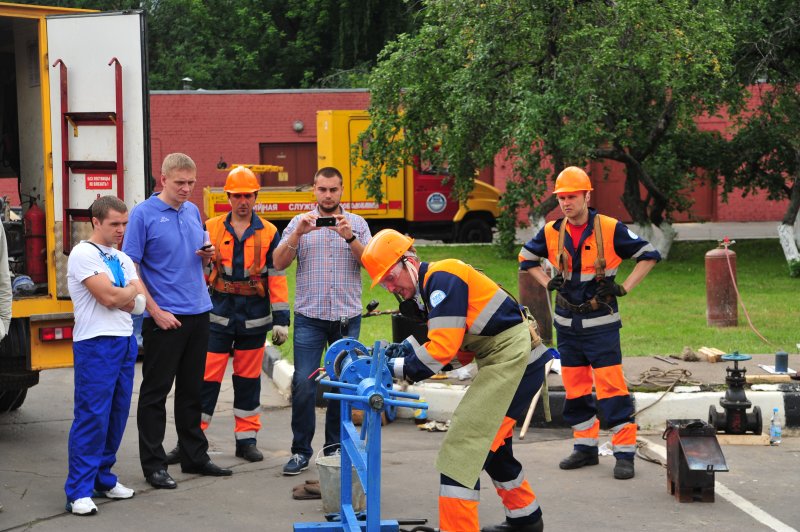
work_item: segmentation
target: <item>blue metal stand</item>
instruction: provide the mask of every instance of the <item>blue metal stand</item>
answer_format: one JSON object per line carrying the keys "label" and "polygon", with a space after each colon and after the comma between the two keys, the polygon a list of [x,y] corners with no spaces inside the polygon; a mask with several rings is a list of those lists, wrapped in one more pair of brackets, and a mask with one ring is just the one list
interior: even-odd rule
{"label": "blue metal stand", "polygon": [[[350,393],[339,393],[325,392],[323,398],[341,400],[341,459],[340,512],[338,522],[294,523],[294,531],[318,530],[357,532],[364,531],[399,532],[398,520],[380,520],[381,446],[381,413],[389,407],[428,408],[426,403],[397,400],[393,398],[418,399],[418,395],[393,390],[392,377],[385,362],[385,350],[378,341],[370,352],[363,344],[351,338],[344,338],[332,344],[326,353],[324,365],[328,378],[321,380],[320,384]],[[364,519],[359,519],[352,506],[352,471],[354,467],[366,495],[366,514]],[[363,422],[360,430],[353,424],[351,411],[354,406],[364,411]]]}

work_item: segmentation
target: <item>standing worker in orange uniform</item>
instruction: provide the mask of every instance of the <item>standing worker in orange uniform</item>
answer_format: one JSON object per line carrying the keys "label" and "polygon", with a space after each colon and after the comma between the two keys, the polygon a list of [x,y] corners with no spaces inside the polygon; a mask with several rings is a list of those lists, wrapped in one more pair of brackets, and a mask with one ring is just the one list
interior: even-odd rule
{"label": "standing worker in orange uniform", "polygon": [[[639,284],[661,258],[656,249],[614,218],[602,215],[588,206],[592,187],[588,175],[580,168],[568,167],[557,176],[554,190],[564,217],[548,224],[522,248],[519,256],[520,268],[549,290],[557,290],[555,314],[554,319],[562,367],[562,377],[566,393],[564,417],[573,427],[574,451],[558,464],[561,469],[574,469],[599,463],[598,454],[599,421],[596,415],[598,406],[612,433],[612,444],[615,458],[614,477],[618,479],[633,479],[636,432],[633,403],[625,383],[622,367],[619,330],[621,326],[617,298],[624,296]],[[616,282],[617,270],[623,259],[636,259],[635,268],[621,284]],[[547,258],[559,272],[551,280],[541,266],[541,261]],[[593,381],[596,392],[597,406],[592,395]]]}
{"label": "standing worker in orange uniform", "polygon": [[272,341],[277,345],[283,344],[288,336],[289,312],[287,283],[284,272],[273,268],[273,253],[281,236],[273,224],[260,218],[253,210],[260,186],[253,172],[245,167],[235,167],[228,174],[224,188],[231,205],[231,213],[206,220],[206,227],[210,241],[216,250],[211,266],[209,282],[213,307],[210,314],[209,339],[202,395],[202,410],[201,427],[205,430],[211,421],[230,354],[233,347],[233,377],[236,456],[252,462],[264,460],[256,445],[258,432],[261,427],[260,414],[261,370],[267,333],[272,329]]}
{"label": "standing worker in orange uniform", "polygon": [[[420,345],[412,335],[400,343],[391,344],[386,348],[387,364],[394,377],[415,382],[431,377],[448,364],[463,350],[474,357],[479,369],[476,377],[455,412],[435,465],[440,473],[439,514],[441,531],[478,532],[478,507],[480,496],[479,474],[484,468],[491,478],[505,509],[506,520],[499,525],[481,529],[487,532],[539,532],[543,530],[542,511],[520,464],[512,453],[513,426],[525,413],[536,391],[543,385],[545,364],[553,357],[539,337],[532,318],[512,297],[484,274],[456,259],[447,259],[430,263],[420,262],[413,247],[413,240],[389,228],[376,234],[363,251],[362,262],[373,281],[404,300],[416,304],[427,323],[429,341]],[[460,354],[459,361],[466,361]]]}

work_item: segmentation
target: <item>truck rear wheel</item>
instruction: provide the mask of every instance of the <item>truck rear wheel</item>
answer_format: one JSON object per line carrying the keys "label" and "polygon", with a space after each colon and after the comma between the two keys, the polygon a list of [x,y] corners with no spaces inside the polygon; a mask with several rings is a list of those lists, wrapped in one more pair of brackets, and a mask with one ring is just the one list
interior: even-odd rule
{"label": "truck rear wheel", "polygon": [[489,222],[479,217],[474,217],[460,222],[458,230],[457,241],[461,243],[491,243],[493,239],[492,228]]}
{"label": "truck rear wheel", "polygon": [[0,344],[0,413],[17,409],[24,403],[27,393],[26,389],[39,383],[39,372],[26,369],[27,360],[30,347],[28,323],[26,319],[12,318],[8,334]]}
{"label": "truck rear wheel", "polygon": [[18,409],[24,403],[27,393],[27,388],[21,389],[13,389],[0,392],[0,414]]}

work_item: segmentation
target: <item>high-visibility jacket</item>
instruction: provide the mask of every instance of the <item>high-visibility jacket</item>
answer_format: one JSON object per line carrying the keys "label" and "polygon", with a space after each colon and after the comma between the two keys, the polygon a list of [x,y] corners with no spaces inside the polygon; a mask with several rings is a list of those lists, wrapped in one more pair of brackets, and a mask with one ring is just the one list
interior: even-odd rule
{"label": "high-visibility jacket", "polygon": [[[571,304],[580,305],[590,300],[595,296],[598,285],[595,267],[598,249],[594,227],[595,217],[599,215],[603,244],[603,254],[606,262],[605,279],[613,283],[619,266],[624,259],[632,258],[637,261],[648,260],[660,261],[661,256],[651,244],[637,235],[625,225],[614,218],[598,214],[595,209],[590,208],[588,222],[578,242],[573,241],[570,231],[566,231],[564,239],[564,250],[567,256],[567,269],[561,272],[566,282],[559,293]],[[541,260],[546,258],[558,269],[558,248],[559,230],[566,219],[562,218],[548,223],[537,235],[523,246],[518,258],[521,270],[526,271],[541,264]],[[557,304],[555,319],[556,328],[621,328],[616,298],[612,298],[595,311],[578,314]]]}
{"label": "high-visibility jacket", "polygon": [[428,342],[422,345],[411,336],[405,340],[413,347],[414,354],[396,359],[393,371],[396,376],[404,376],[415,382],[429,377],[439,371],[456,357],[463,342],[465,333],[483,336],[493,336],[523,322],[519,304],[487,276],[459,260],[446,259],[431,263],[421,263],[419,270],[419,292],[428,311]]}
{"label": "high-visibility jacket", "polygon": [[[209,278],[212,290],[211,297],[214,306],[210,315],[210,331],[223,331],[251,335],[264,334],[274,325],[289,325],[288,287],[285,273],[273,267],[273,254],[280,240],[280,235],[276,227],[253,213],[250,225],[239,240],[230,222],[231,213],[206,220],[211,243],[216,247],[216,254],[210,265],[211,271]],[[213,290],[217,279],[239,283],[262,283],[266,289],[264,297],[257,295],[241,295]]]}

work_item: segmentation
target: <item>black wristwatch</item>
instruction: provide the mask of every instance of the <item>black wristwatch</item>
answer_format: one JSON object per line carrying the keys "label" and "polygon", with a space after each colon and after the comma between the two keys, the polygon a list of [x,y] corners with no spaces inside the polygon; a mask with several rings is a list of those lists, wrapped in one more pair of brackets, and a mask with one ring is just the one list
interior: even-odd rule
{"label": "black wristwatch", "polygon": [[352,242],[356,240],[357,237],[354,233],[349,239],[345,239],[345,241],[347,244],[351,244]]}

